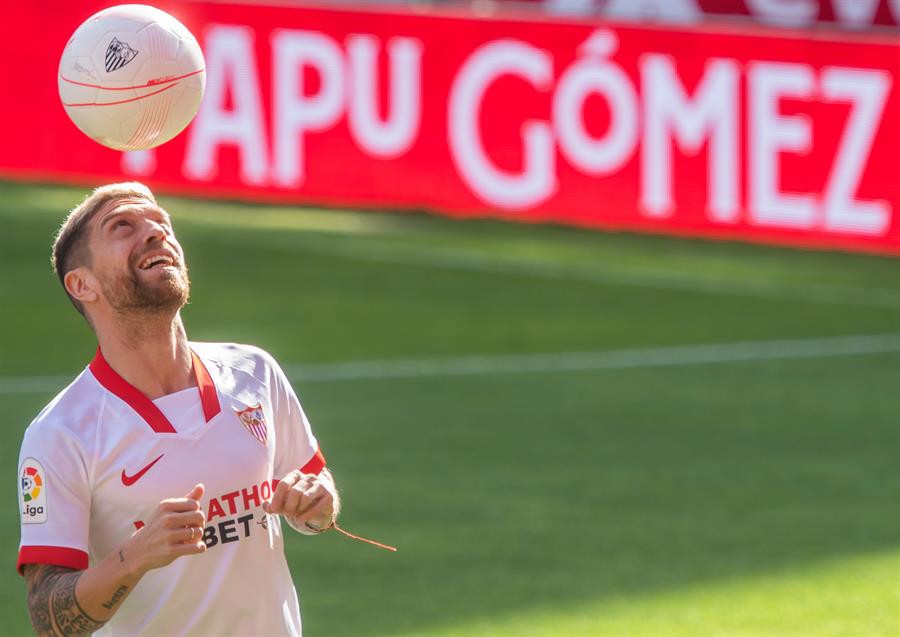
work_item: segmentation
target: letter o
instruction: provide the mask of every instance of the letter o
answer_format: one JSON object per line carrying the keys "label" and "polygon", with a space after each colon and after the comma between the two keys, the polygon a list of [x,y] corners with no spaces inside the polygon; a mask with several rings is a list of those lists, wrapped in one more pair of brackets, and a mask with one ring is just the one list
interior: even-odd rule
{"label": "letter o", "polygon": [[[595,175],[612,173],[621,168],[632,155],[638,140],[638,99],[631,81],[621,69],[607,61],[588,58],[573,65],[562,76],[553,97],[552,113],[553,125],[559,141],[560,149],[569,162],[584,172]],[[610,111],[610,123],[608,129],[602,138],[594,138],[586,131],[583,111],[586,100],[592,94],[600,95],[606,100]]]}

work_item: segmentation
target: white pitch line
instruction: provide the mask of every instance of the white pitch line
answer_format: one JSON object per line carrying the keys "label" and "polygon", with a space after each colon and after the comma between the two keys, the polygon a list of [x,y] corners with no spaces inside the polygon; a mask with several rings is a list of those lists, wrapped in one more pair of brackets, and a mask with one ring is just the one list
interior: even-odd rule
{"label": "white pitch line", "polygon": [[58,392],[74,380],[76,374],[70,375],[17,376],[13,377],[0,377],[0,395],[16,395],[39,394],[45,393]]}
{"label": "white pitch line", "polygon": [[[412,359],[376,360],[284,366],[285,372],[293,381],[302,383],[464,376],[613,370],[777,360],[808,359],[890,353],[900,353],[900,334],[882,334],[809,339],[756,341],[615,350],[601,350],[540,354],[500,355]],[[47,376],[0,377],[0,394],[37,394],[58,391],[72,380],[74,376]]]}
{"label": "white pitch line", "polygon": [[900,352],[900,334],[885,334],[811,339],[756,341],[666,347],[536,354],[480,356],[424,359],[359,361],[340,363],[286,366],[285,372],[292,380],[305,383],[362,380],[418,378],[430,377],[590,371],[713,364],[785,359],[804,359]]}

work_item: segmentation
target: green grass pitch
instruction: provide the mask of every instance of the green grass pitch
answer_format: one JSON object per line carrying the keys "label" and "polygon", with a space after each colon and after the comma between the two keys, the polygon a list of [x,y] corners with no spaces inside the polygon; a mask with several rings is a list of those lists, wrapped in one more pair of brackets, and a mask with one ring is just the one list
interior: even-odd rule
{"label": "green grass pitch", "polygon": [[[399,554],[388,553],[332,534],[317,538],[288,535],[287,550],[299,592],[306,634],[355,637],[714,636],[883,636],[900,634],[900,354],[897,346],[839,355],[828,340],[807,349],[796,340],[900,333],[900,264],[894,259],[460,220],[406,214],[344,213],[165,199],[192,268],[193,302],[183,313],[191,339],[251,342],[269,350],[289,369],[343,492],[345,528],[400,546]],[[6,515],[0,517],[0,601],[4,636],[29,634],[23,583],[13,570],[17,545],[16,460],[23,429],[54,392],[46,376],[73,375],[91,358],[95,342],[49,272],[49,241],[63,214],[86,193],[82,189],[0,183],[0,396],[3,400],[0,464],[7,478]],[[711,363],[695,360],[699,345],[785,340],[783,355],[737,360],[726,346]],[[602,352],[653,348],[617,369]],[[415,377],[388,361],[418,359],[427,373]],[[587,361],[578,369],[562,369],[551,354],[585,352],[561,360]],[[329,363],[376,361],[347,368]],[[447,359],[481,357],[461,365]]]}

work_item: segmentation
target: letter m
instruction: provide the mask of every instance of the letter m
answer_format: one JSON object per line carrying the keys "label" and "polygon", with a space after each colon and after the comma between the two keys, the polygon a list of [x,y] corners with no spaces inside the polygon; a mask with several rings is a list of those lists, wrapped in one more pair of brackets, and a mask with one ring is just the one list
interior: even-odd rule
{"label": "letter m", "polygon": [[644,130],[641,161],[641,204],[647,215],[660,218],[670,216],[674,211],[672,184],[672,139],[684,153],[699,154],[705,141],[709,140],[708,164],[707,211],[714,221],[735,223],[739,212],[738,191],[739,166],[738,149],[739,140],[738,121],[739,67],[734,60],[713,59],[709,61],[692,97],[687,95],[678,75],[673,57],[657,54],[645,54],[640,61],[642,84]]}

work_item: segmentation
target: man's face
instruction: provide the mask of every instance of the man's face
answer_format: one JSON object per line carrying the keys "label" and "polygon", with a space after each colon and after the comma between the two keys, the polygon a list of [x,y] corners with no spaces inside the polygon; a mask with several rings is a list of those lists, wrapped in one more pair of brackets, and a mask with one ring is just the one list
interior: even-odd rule
{"label": "man's face", "polygon": [[92,219],[89,245],[91,256],[91,270],[98,280],[103,294],[112,308],[120,312],[138,311],[173,311],[181,308],[189,298],[190,283],[182,249],[175,237],[168,213],[144,198],[122,198],[109,201]]}

